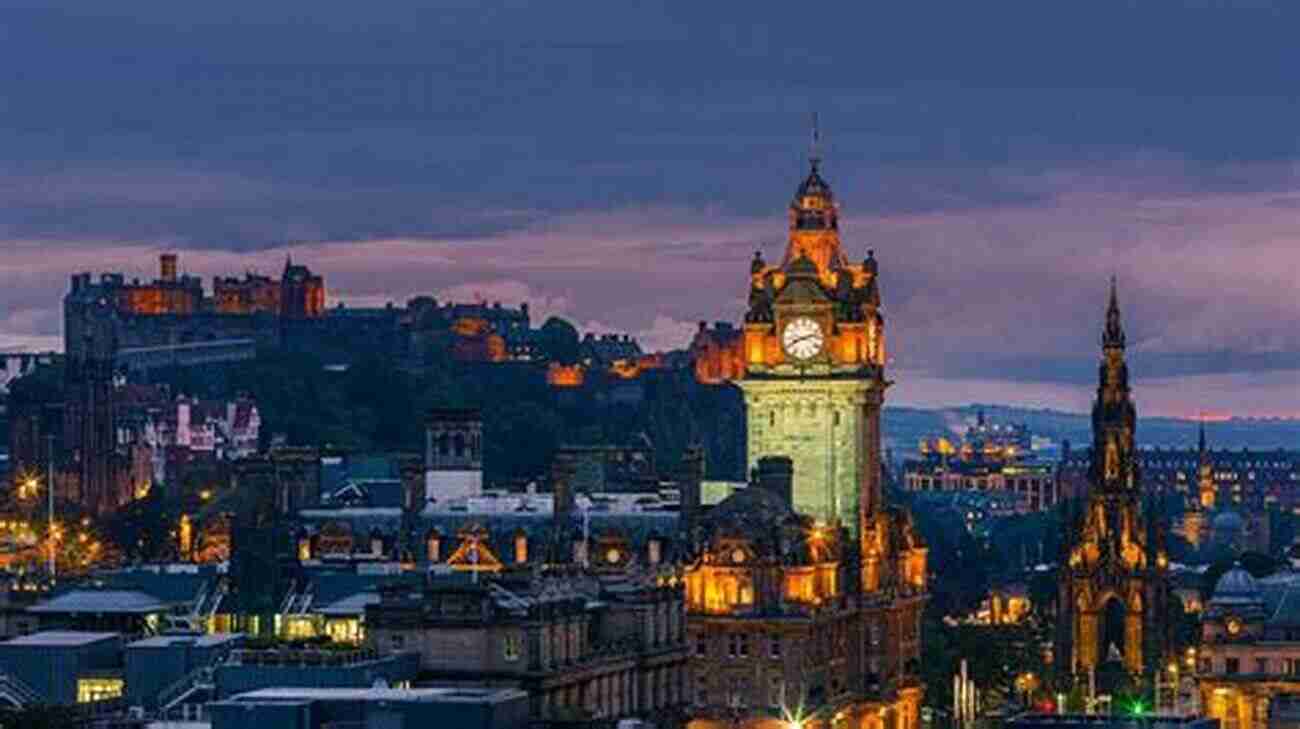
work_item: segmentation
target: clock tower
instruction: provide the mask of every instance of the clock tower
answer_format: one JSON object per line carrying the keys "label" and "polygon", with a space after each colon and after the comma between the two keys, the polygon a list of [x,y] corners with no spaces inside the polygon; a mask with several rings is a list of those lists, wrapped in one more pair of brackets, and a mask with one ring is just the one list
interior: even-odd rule
{"label": "clock tower", "polygon": [[788,242],[780,265],[769,265],[758,252],[751,265],[748,310],[745,317],[743,344],[744,373],[735,382],[742,389],[746,405],[748,461],[752,469],[765,456],[786,456],[792,460],[794,508],[825,523],[839,523],[858,533],[860,519],[866,522],[881,510],[880,412],[887,383],[884,377],[884,339],[878,283],[878,265],[871,251],[861,263],[851,263],[840,247],[837,205],[815,157],[790,206]]}

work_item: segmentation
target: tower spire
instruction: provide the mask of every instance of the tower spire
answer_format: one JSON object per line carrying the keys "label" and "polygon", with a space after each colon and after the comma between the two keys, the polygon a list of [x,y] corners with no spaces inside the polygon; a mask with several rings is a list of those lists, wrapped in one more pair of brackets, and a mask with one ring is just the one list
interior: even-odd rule
{"label": "tower spire", "polygon": [[1123,349],[1126,343],[1126,338],[1122,327],[1117,290],[1117,277],[1112,274],[1110,282],[1110,292],[1102,341],[1103,347]]}
{"label": "tower spire", "polygon": [[810,153],[809,157],[811,166],[814,171],[818,170],[821,160],[820,137],[820,133],[818,112],[814,111],[812,114],[812,127],[811,132],[812,136],[810,146]]}
{"label": "tower spire", "polygon": [[1199,423],[1198,452],[1203,456],[1206,452],[1207,447],[1205,427],[1205,416],[1203,412],[1198,419]]}

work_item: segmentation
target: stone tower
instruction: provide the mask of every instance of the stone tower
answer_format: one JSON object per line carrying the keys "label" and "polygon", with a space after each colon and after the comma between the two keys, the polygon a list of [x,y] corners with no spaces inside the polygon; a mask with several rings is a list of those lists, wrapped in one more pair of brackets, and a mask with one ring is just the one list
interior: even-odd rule
{"label": "stone tower", "polygon": [[480,495],[482,491],[482,419],[479,409],[466,409],[441,408],[430,411],[426,419],[425,466],[425,501],[438,502]]}
{"label": "stone tower", "polygon": [[886,387],[883,319],[880,312],[877,262],[870,250],[861,264],[850,263],[840,245],[837,204],[814,156],[808,174],[798,188],[789,209],[788,243],[780,265],[768,265],[758,253],[751,264],[748,308],[743,333],[744,372],[735,381],[743,392],[746,406],[748,463],[751,470],[766,456],[787,456],[793,461],[794,509],[824,523],[840,523],[857,534],[860,515],[870,515],[881,508],[880,411]]}
{"label": "stone tower", "polygon": [[1067,537],[1066,563],[1060,568],[1057,664],[1077,675],[1088,673],[1109,660],[1119,660],[1127,671],[1137,675],[1157,662],[1168,645],[1165,611],[1168,599],[1167,572],[1168,562],[1160,534],[1145,512],[1135,446],[1136,411],[1130,393],[1123,332],[1115,283],[1113,279],[1104,328],[1098,390],[1092,413],[1093,441],[1089,479],[1090,492]]}
{"label": "stone tower", "polygon": [[106,306],[90,307],[80,330],[82,345],[68,355],[65,370],[65,388],[64,441],[66,457],[70,460],[65,469],[75,475],[77,492],[66,495],[93,514],[106,514],[130,498],[119,492],[119,463],[115,433],[115,363],[118,344],[113,310]]}

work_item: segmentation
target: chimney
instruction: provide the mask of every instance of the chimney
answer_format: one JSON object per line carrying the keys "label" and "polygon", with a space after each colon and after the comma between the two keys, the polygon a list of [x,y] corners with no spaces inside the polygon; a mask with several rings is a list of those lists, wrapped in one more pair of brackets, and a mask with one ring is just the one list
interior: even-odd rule
{"label": "chimney", "polygon": [[160,262],[160,280],[166,283],[175,283],[177,280],[177,254],[173,253],[162,253],[159,258]]}
{"label": "chimney", "polygon": [[555,454],[551,467],[551,487],[553,496],[552,531],[552,561],[558,563],[570,562],[572,558],[572,550],[568,537],[571,527],[571,518],[574,506],[574,497],[572,480],[576,470],[574,454],[561,448]]}
{"label": "chimney", "polygon": [[680,485],[679,529],[689,540],[701,507],[701,483],[705,474],[705,453],[702,445],[694,444],[687,447],[683,455]]}
{"label": "chimney", "polygon": [[786,505],[793,507],[793,469],[792,460],[786,456],[767,456],[758,460],[756,486],[769,491],[779,496]]}

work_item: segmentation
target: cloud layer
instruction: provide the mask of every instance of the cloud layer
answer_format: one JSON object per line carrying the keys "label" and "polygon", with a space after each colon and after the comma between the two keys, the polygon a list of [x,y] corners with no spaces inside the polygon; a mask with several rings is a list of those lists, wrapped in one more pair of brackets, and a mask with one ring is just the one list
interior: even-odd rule
{"label": "cloud layer", "polygon": [[60,299],[71,271],[110,269],[151,277],[156,251],[180,249],[187,269],[206,277],[253,268],[276,271],[287,252],[325,274],[333,297],[363,305],[430,291],[444,297],[522,300],[593,330],[626,329],[658,348],[682,345],[698,319],[736,319],[743,305],[747,261],[755,248],[777,257],[784,237],[783,208],[803,172],[809,113],[822,112],[827,173],[843,206],[846,247],[854,258],[874,247],[882,262],[898,400],[919,403],[1001,400],[1082,408],[1089,400],[1105,280],[1119,275],[1142,406],[1161,413],[1300,414],[1299,181],[1293,77],[1300,53],[1290,34],[1300,16],[1294,2],[983,4],[920,0],[892,10],[872,5],[804,18],[789,3],[751,4],[745,11],[672,2],[564,8],[493,1],[349,5],[231,2],[208,8],[135,0],[101,6],[52,0],[0,3],[0,145],[0,348],[57,342]]}

